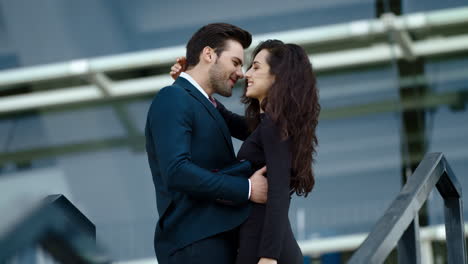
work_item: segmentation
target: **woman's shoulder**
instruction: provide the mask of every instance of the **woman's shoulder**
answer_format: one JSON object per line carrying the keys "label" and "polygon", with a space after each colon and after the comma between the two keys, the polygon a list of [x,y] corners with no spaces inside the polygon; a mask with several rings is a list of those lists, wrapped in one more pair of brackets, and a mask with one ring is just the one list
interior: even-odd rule
{"label": "woman's shoulder", "polygon": [[260,113],[260,121],[261,121],[260,123],[268,122],[272,121],[271,116],[268,114],[264,112]]}
{"label": "woman's shoulder", "polygon": [[268,113],[261,113],[260,118],[261,121],[260,122],[259,127],[263,134],[264,133],[270,134],[275,134],[279,135],[279,132],[280,130],[276,123]]}

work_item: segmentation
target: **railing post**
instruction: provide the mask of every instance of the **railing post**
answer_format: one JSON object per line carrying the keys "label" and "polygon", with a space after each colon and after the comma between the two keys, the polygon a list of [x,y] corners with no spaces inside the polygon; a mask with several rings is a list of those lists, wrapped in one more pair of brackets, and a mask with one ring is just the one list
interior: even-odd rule
{"label": "railing post", "polygon": [[427,154],[383,216],[379,220],[369,235],[350,259],[349,263],[355,264],[368,263],[383,263],[393,247],[397,242],[398,258],[399,263],[412,264],[421,264],[421,251],[418,212],[422,205],[428,198],[431,190],[436,186],[444,200],[445,210],[445,220],[447,251],[447,259],[449,264],[468,263],[465,240],[462,199],[462,188],[446,160],[440,152]]}
{"label": "railing post", "polygon": [[397,246],[398,260],[399,264],[421,264],[421,256],[419,226],[419,217],[417,211],[414,219],[408,227],[400,239]]}
{"label": "railing post", "polygon": [[447,259],[449,264],[456,263],[467,263],[467,261],[464,231],[463,210],[462,201],[461,197],[445,197],[444,202],[446,238],[447,248]]}

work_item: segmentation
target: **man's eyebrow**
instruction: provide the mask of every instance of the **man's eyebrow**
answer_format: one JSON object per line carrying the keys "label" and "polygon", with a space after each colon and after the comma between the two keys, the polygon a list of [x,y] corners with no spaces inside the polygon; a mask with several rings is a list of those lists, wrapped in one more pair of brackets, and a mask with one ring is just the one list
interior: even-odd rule
{"label": "man's eyebrow", "polygon": [[239,63],[242,67],[243,65],[243,63],[241,59],[237,57],[233,57],[233,60],[236,60],[238,64]]}

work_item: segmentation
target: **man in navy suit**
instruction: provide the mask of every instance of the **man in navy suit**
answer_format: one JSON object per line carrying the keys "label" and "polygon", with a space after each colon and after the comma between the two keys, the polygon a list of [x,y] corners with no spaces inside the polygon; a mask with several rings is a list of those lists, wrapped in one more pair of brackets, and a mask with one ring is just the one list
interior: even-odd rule
{"label": "man in navy suit", "polygon": [[[236,228],[245,220],[249,213],[249,200],[258,203],[266,203],[267,183],[263,174],[265,169],[256,172],[252,175],[248,161],[238,166],[227,125],[216,108],[216,102],[211,95],[217,93],[223,96],[230,96],[237,80],[243,77],[242,68],[245,48],[251,45],[251,35],[246,31],[230,24],[218,23],[204,26],[195,33],[187,44],[187,70],[179,76],[172,85],[164,88],[156,95],[149,110],[146,127],[146,149],[156,191],[158,213],[160,217],[155,230],[155,250],[159,264],[176,263],[230,264],[235,261],[237,247]],[[233,173],[226,172],[225,167],[235,168]]]}

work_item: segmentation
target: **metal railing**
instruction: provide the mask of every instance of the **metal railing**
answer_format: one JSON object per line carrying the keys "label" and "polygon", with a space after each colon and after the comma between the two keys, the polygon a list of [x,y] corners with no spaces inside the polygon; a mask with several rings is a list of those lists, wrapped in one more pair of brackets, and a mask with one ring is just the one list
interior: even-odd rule
{"label": "metal railing", "polygon": [[383,263],[395,246],[397,246],[398,258],[398,263],[413,264],[421,263],[421,259],[418,212],[432,191],[436,186],[444,201],[445,222],[447,253],[448,263],[467,263],[466,252],[461,187],[442,153],[431,153],[426,155],[413,174],[408,180],[400,193],[374,227],[370,234],[350,259],[349,264],[366,263]]}
{"label": "metal railing", "polygon": [[2,211],[6,211],[9,213],[1,217],[0,226],[0,263],[8,263],[8,261],[29,248],[39,246],[52,257],[60,263],[90,263],[97,264],[110,263],[105,253],[100,247],[96,245],[96,232],[94,224],[85,216],[63,195],[52,195],[46,197],[43,201],[26,204],[20,208],[16,207],[10,208],[2,208]]}

